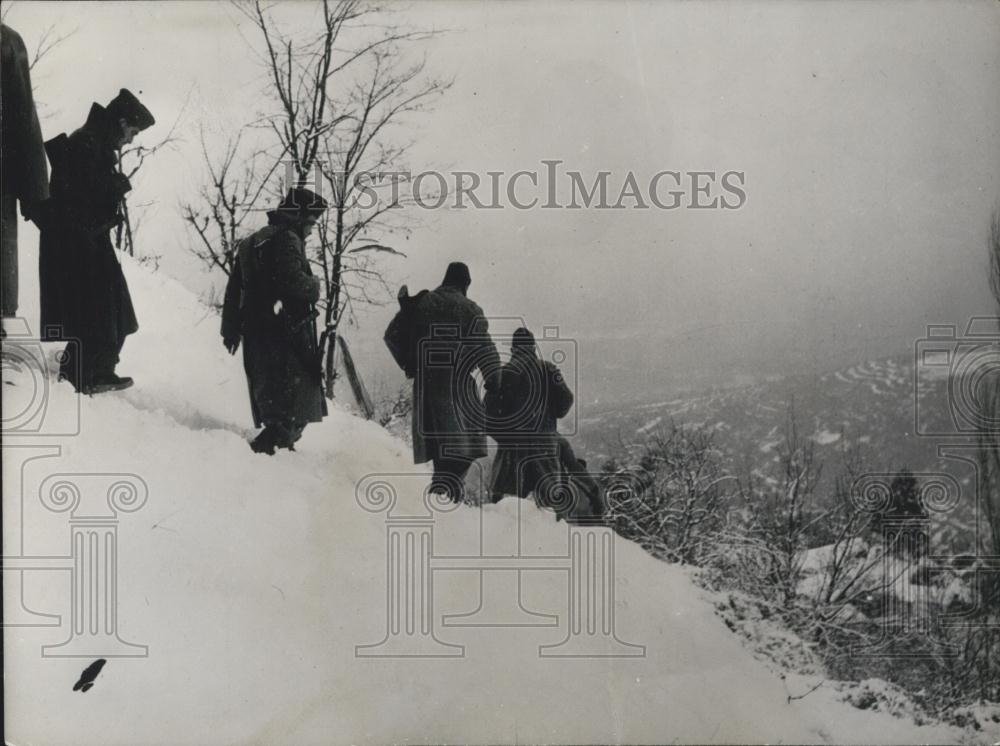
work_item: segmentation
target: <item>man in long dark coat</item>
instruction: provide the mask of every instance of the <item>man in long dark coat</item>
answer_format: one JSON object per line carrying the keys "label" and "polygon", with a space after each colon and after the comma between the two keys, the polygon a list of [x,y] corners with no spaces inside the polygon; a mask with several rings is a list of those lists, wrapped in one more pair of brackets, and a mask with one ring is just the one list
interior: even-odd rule
{"label": "man in long dark coat", "polygon": [[404,368],[414,379],[412,435],[415,464],[433,461],[432,491],[445,494],[458,503],[462,498],[464,479],[473,461],[486,455],[485,414],[473,373],[478,369],[488,392],[496,385],[500,364],[496,348],[488,333],[488,322],[481,308],[466,295],[472,279],[465,263],[455,262],[449,265],[441,285],[434,290],[424,291],[405,303],[386,331],[385,340],[397,361],[404,360]]}
{"label": "man in long dark coat", "polygon": [[28,57],[23,41],[18,34],[6,25],[0,25],[0,120],[2,124],[0,180],[0,205],[2,209],[2,244],[0,296],[3,317],[15,316],[18,308],[18,260],[17,243],[18,227],[17,202],[20,202],[22,214],[27,218],[35,218],[38,204],[48,198],[48,170],[41,132],[33,99]]}
{"label": "man in long dark coat", "polygon": [[557,421],[568,414],[575,397],[555,364],[538,356],[535,339],[530,330],[522,327],[513,333],[510,361],[501,369],[499,385],[486,395],[487,431],[498,443],[490,481],[490,497],[496,503],[507,494],[525,498],[532,494],[541,506],[554,509],[558,517],[573,521],[595,519],[603,515],[606,509],[600,485],[588,471],[586,462],[578,458],[568,440],[557,432]]}
{"label": "man in long dark coat", "polygon": [[243,341],[243,354],[255,427],[265,427],[250,445],[255,452],[273,455],[277,447],[292,449],[308,423],[321,421],[328,411],[321,386],[321,365],[316,336],[316,306],[320,291],[319,279],[313,276],[303,244],[328,204],[309,189],[291,189],[278,208],[268,213],[268,225],[242,241],[227,285],[223,310],[222,333],[225,346],[233,355]]}
{"label": "man in long dark coat", "polygon": [[487,396],[486,404],[489,417],[489,434],[497,441],[498,449],[493,464],[490,492],[495,502],[505,495],[529,496],[548,474],[560,475],[563,470],[560,458],[557,421],[569,412],[574,398],[561,373],[553,363],[539,358],[534,337],[527,328],[519,328],[513,334],[510,361],[502,368],[499,386]]}
{"label": "man in long dark coat", "polygon": [[115,370],[125,338],[139,329],[128,288],[109,233],[122,221],[121,203],[131,186],[127,178],[116,168],[120,148],[131,142],[138,133],[156,123],[152,115],[130,91],[124,89],[105,107],[93,103],[85,124],[70,135],[62,134],[45,143],[52,169],[49,200],[44,207],[41,223],[39,266],[41,326],[45,338],[70,340],[60,372],[81,392],[91,394],[131,387],[133,379],[116,375]]}

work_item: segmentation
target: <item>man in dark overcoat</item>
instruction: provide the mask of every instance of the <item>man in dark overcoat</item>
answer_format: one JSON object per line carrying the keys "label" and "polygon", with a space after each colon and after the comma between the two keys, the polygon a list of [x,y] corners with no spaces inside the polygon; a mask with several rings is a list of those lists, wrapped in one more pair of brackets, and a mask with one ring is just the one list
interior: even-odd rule
{"label": "man in dark overcoat", "polygon": [[243,341],[243,356],[255,426],[264,428],[250,445],[255,452],[273,455],[278,447],[292,449],[308,423],[321,421],[328,412],[321,385],[321,364],[316,335],[316,305],[320,292],[319,279],[313,275],[304,247],[305,241],[328,204],[320,197],[307,189],[297,188],[289,191],[277,209],[268,212],[268,225],[242,241],[227,285],[222,320],[222,335],[225,346],[233,355]]}
{"label": "man in dark overcoat", "polygon": [[43,141],[32,93],[28,55],[21,37],[7,25],[0,25],[0,122],[2,122],[0,182],[0,206],[2,210],[2,244],[0,296],[3,317],[16,316],[18,306],[18,227],[17,202],[26,219],[35,217],[38,204],[48,198],[48,170]]}
{"label": "man in dark overcoat", "polygon": [[536,491],[539,484],[548,474],[558,476],[563,473],[557,423],[571,408],[574,398],[561,373],[554,363],[538,357],[534,335],[523,326],[513,333],[510,360],[501,370],[499,386],[487,395],[486,403],[489,420],[489,434],[497,441],[498,449],[493,463],[490,490],[493,500],[497,501],[504,495],[516,495],[523,498]]}
{"label": "man in dark overcoat", "polygon": [[498,447],[492,466],[490,485],[490,499],[496,503],[507,494],[525,498],[533,494],[539,506],[553,509],[559,517],[573,522],[599,519],[607,509],[601,485],[587,469],[586,461],[577,457],[569,441],[557,432],[557,421],[568,414],[575,398],[556,364],[538,357],[535,339],[530,330],[522,327],[513,333],[510,361],[501,369],[499,385],[486,395],[487,433],[496,440]]}
{"label": "man in dark overcoat", "polygon": [[433,462],[432,491],[447,495],[457,503],[464,495],[464,479],[473,461],[486,455],[485,415],[474,372],[478,370],[488,392],[496,385],[500,365],[499,356],[489,334],[488,322],[480,306],[466,296],[472,279],[465,263],[453,262],[448,267],[441,285],[434,290],[422,291],[403,307],[387,328],[384,339],[396,359],[408,361],[403,367],[414,379],[412,436],[415,463]]}
{"label": "man in dark overcoat", "polygon": [[62,134],[45,143],[52,169],[49,199],[42,209],[39,260],[41,332],[49,339],[69,340],[61,367],[62,377],[71,382],[78,391],[91,394],[131,387],[133,379],[116,375],[115,371],[125,339],[139,328],[123,271],[116,255],[109,232],[123,221],[122,202],[132,185],[116,167],[121,147],[130,143],[138,133],[156,123],[152,115],[129,90],[123,89],[106,107],[93,103],[85,124],[70,135]]}

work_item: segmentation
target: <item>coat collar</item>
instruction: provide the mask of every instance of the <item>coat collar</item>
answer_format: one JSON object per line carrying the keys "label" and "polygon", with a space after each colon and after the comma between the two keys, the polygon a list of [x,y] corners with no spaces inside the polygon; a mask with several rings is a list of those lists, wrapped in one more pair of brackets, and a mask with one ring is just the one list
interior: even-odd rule
{"label": "coat collar", "polygon": [[268,225],[284,228],[294,231],[298,222],[294,218],[285,212],[278,209],[267,211]]}
{"label": "coat collar", "polygon": [[456,285],[448,284],[442,284],[435,289],[439,292],[442,291],[447,291],[454,292],[466,297],[466,293],[464,289]]}
{"label": "coat collar", "polygon": [[289,216],[286,212],[279,210],[271,210],[267,212],[268,226],[276,230],[290,233],[297,240],[304,243],[299,227],[298,222],[294,217]]}
{"label": "coat collar", "polygon": [[88,116],[83,128],[97,138],[100,142],[108,144],[113,148],[115,146],[111,142],[113,132],[115,124],[106,108],[96,103],[92,103]]}
{"label": "coat collar", "polygon": [[520,346],[512,346],[511,351],[511,357],[521,361],[529,360],[534,361],[538,361],[539,359],[535,351],[534,346],[530,347]]}
{"label": "coat collar", "polygon": [[90,127],[103,126],[107,127],[110,123],[110,115],[106,108],[95,102],[91,106],[86,122],[86,126]]}

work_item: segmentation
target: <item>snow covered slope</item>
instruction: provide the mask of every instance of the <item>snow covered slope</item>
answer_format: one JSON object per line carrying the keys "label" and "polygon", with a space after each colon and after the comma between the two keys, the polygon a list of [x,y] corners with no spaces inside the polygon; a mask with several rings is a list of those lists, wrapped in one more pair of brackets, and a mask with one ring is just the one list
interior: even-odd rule
{"label": "snow covered slope", "polygon": [[[247,395],[239,358],[226,355],[218,338],[218,320],[179,284],[124,260],[142,330],[127,342],[119,372],[136,377],[135,389],[81,400],[79,435],[7,438],[4,444],[58,446],[59,454],[26,462],[27,448],[4,448],[5,548],[19,544],[22,555],[59,557],[68,554],[67,514],[47,511],[38,504],[43,481],[52,474],[133,473],[148,485],[148,501],[140,510],[118,516],[118,634],[125,641],[149,646],[146,658],[111,658],[88,693],[71,690],[90,658],[43,658],[42,647],[68,638],[71,600],[69,572],[24,572],[24,603],[33,610],[61,616],[61,627],[10,627],[5,630],[6,738],[11,744],[408,743],[840,742],[873,743],[954,742],[962,735],[956,728],[929,727],[843,704],[827,686],[793,702],[814,680],[781,680],[743,648],[680,569],[657,561],[626,541],[616,541],[614,621],[619,639],[645,647],[643,657],[541,658],[538,648],[567,638],[568,571],[559,568],[522,571],[520,604],[555,626],[446,627],[441,616],[491,609],[518,613],[515,571],[434,570],[433,627],[438,640],[465,647],[460,658],[359,658],[356,647],[382,641],[387,623],[387,514],[363,509],[355,498],[356,485],[371,474],[396,474],[397,511],[421,513],[427,471],[412,465],[408,448],[380,428],[336,408],[324,423],[308,427],[299,450],[269,458],[250,452]],[[433,514],[434,558],[515,554],[520,526],[520,556],[565,557],[569,528],[527,502],[507,500],[497,506]],[[4,369],[4,397],[15,399],[32,386],[28,371]],[[78,404],[69,386],[50,380],[49,407],[65,413]],[[34,324],[36,291],[31,277],[21,277],[25,316]],[[9,516],[21,517],[21,540],[14,536]],[[5,621],[17,611],[5,592]],[[24,251],[21,267],[34,267],[34,258]]]}

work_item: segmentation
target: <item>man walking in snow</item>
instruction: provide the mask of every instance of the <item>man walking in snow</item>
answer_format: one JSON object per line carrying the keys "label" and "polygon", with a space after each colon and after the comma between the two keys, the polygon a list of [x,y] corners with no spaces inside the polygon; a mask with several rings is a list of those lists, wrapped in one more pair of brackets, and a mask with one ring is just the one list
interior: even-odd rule
{"label": "man walking in snow", "polygon": [[18,308],[18,260],[17,241],[18,227],[17,202],[26,219],[36,219],[37,206],[48,197],[48,170],[41,132],[33,99],[27,51],[21,37],[7,25],[0,25],[0,121],[2,125],[2,155],[2,176],[0,180],[0,204],[2,208],[2,248],[0,296],[3,318],[15,316]]}
{"label": "man walking in snow", "polygon": [[293,448],[308,423],[321,421],[328,411],[321,387],[321,365],[316,336],[315,319],[320,290],[319,279],[313,276],[304,247],[304,243],[328,205],[320,196],[306,189],[296,188],[290,190],[279,206],[268,214],[268,225],[242,241],[226,289],[221,330],[225,346],[233,355],[243,341],[243,354],[255,426],[264,428],[250,445],[255,452],[273,455],[277,448]]}
{"label": "man walking in snow", "polygon": [[78,391],[91,394],[131,387],[132,379],[114,374],[125,338],[139,329],[130,294],[110,237],[110,230],[122,222],[122,200],[131,187],[127,178],[116,168],[120,148],[131,142],[137,134],[156,123],[152,115],[129,90],[123,89],[106,107],[93,103],[85,125],[68,136],[63,133],[45,144],[52,168],[50,199],[44,206],[41,221],[39,263],[41,328],[47,339],[77,340],[68,346],[61,366],[62,377],[70,381]]}
{"label": "man walking in snow", "polygon": [[495,387],[500,366],[498,354],[488,332],[488,323],[481,308],[466,295],[472,279],[465,263],[453,262],[448,267],[441,285],[436,289],[423,291],[413,298],[400,297],[401,308],[385,332],[385,341],[394,357],[414,380],[412,433],[415,463],[433,462],[432,492],[448,495],[455,503],[462,500],[464,479],[473,461],[486,455],[485,414],[473,373],[478,369],[488,391]]}

